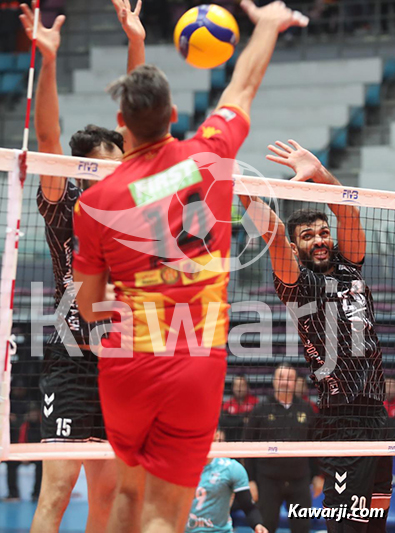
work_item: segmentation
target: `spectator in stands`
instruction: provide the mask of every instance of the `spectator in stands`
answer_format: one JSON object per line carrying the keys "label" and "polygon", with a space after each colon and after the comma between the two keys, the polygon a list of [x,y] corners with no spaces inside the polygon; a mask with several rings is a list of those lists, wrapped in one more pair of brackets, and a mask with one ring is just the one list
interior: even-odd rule
{"label": "spectator in stands", "polygon": [[[323,484],[323,479],[319,474],[318,463],[303,457],[293,457],[291,458],[269,458],[245,459],[245,465],[249,476],[252,496],[257,502],[263,518],[263,522],[271,533],[275,533],[278,526],[281,505],[285,501],[287,505],[298,504],[302,507],[311,507],[311,499],[310,484],[315,498],[322,492]],[[314,422],[314,415],[310,405],[295,395],[296,370],[290,366],[285,364],[278,367],[274,372],[273,383],[274,394],[255,407],[249,416],[244,435],[246,441],[305,441],[309,439],[310,430]],[[290,518],[289,522],[291,533],[309,533],[309,519],[296,519]]]}
{"label": "spectator in stands", "polygon": [[0,0],[0,52],[15,52],[17,47],[17,42],[18,32],[20,28],[19,14],[20,2],[16,0]]}
{"label": "spectator in stands", "polygon": [[[31,404],[24,423],[21,425],[19,433],[19,443],[37,443],[41,441],[41,426],[40,417],[41,419],[40,407],[36,404]],[[42,461],[35,461],[31,462],[35,465],[35,481],[32,494],[31,493],[32,500],[37,500],[39,496],[42,476]]]}
{"label": "spectator in stands", "polygon": [[[22,379],[20,376],[13,378],[11,385],[10,402],[10,443],[17,443],[19,440],[19,433],[27,408],[28,399],[27,396],[27,390]],[[15,501],[19,500],[20,496],[17,480],[17,470],[20,463],[16,461],[7,462],[7,473],[8,495],[5,499],[8,501]]]}
{"label": "spectator in stands", "polygon": [[387,410],[389,419],[388,420],[388,433],[385,438],[391,440],[395,440],[395,379],[386,377],[386,398],[384,402],[384,406]]}
{"label": "spectator in stands", "polygon": [[248,382],[244,375],[239,375],[234,378],[232,386],[232,395],[231,399],[223,404],[221,423],[225,429],[226,435],[228,441],[234,441],[241,440],[244,425],[247,415],[251,412],[258,402],[258,398],[250,393]]}

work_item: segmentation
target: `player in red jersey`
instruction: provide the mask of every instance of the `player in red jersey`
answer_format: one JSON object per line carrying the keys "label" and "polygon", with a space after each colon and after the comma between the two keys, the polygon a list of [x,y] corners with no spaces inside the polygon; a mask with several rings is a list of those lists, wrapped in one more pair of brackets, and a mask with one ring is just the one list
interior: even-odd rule
{"label": "player in red jersey", "polygon": [[230,254],[233,159],[248,133],[250,107],[271,57],[279,33],[294,25],[307,25],[307,19],[285,7],[281,1],[258,9],[251,0],[244,0],[243,6],[256,26],[251,40],[237,62],[232,80],[221,98],[217,110],[206,120],[191,140],[179,142],[169,135],[170,123],[177,120],[176,108],[172,104],[168,82],[162,72],[152,66],[143,66],[113,84],[111,94],[121,100],[118,121],[130,131],[133,148],[122,165],[110,176],[83,194],[75,210],[74,280],[82,283],[77,296],[80,313],[90,322],[112,317],[114,312],[91,307],[95,303],[105,301],[104,293],[109,274],[116,287],[117,307],[113,320],[122,334],[112,332],[100,360],[99,386],[108,438],[117,456],[118,472],[118,492],[109,523],[109,532],[173,533],[183,531],[197,484],[208,454],[220,411],[226,366],[228,258]]}

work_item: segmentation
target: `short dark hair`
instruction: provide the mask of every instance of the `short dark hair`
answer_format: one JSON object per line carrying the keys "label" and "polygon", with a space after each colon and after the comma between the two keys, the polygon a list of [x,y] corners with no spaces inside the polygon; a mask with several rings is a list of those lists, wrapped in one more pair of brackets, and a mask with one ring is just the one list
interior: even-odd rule
{"label": "short dark hair", "polygon": [[142,65],[129,74],[120,78],[111,84],[107,89],[114,100],[120,99],[120,107],[126,126],[139,141],[148,142],[161,138],[167,133],[171,117],[172,105],[169,83],[164,73],[154,65]]}
{"label": "short dark hair", "polygon": [[301,209],[296,211],[288,218],[287,223],[287,228],[289,236],[291,242],[295,243],[295,233],[296,227],[305,224],[310,224],[318,220],[324,220],[328,225],[328,219],[327,215],[323,212],[317,210],[305,209]]}
{"label": "short dark hair", "polygon": [[99,147],[103,144],[106,149],[111,152],[114,150],[114,145],[118,147],[122,152],[124,151],[123,146],[124,141],[122,135],[114,130],[110,130],[90,124],[86,126],[84,130],[77,131],[71,138],[69,143],[73,156],[82,157],[87,157],[95,148]]}

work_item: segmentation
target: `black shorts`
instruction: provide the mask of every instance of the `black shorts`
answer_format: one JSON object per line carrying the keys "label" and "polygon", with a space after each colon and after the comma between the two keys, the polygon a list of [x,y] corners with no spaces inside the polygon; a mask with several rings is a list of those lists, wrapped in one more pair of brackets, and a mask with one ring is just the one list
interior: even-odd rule
{"label": "black shorts", "polygon": [[47,442],[60,441],[85,441],[89,440],[98,441],[106,440],[104,425],[101,409],[97,383],[98,374],[97,359],[92,352],[82,350],[84,358],[71,358],[63,345],[56,344],[46,346],[44,357],[44,371],[40,379],[40,388],[42,395],[42,417],[41,432],[42,440]]}
{"label": "black shorts", "polygon": [[[337,508],[342,504],[347,505],[347,509],[358,509],[370,506],[372,499],[390,499],[392,491],[392,457],[347,457],[347,449],[345,448],[343,457],[324,457],[320,459],[320,468],[325,477],[324,490],[325,497],[323,503],[324,507]],[[331,409],[324,409],[318,417],[315,432],[315,441],[361,441],[386,440],[388,427],[387,421],[388,417],[384,406],[379,402],[358,397],[353,405],[336,407]]]}

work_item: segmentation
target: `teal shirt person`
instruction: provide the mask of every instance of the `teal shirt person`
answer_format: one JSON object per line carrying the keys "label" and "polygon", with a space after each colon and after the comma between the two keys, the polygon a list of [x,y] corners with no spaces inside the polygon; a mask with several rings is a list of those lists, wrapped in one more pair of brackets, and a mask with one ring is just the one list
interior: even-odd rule
{"label": "teal shirt person", "polygon": [[233,531],[232,522],[230,515],[230,504],[233,493],[237,493],[243,491],[249,491],[249,482],[247,473],[245,469],[240,463],[235,460],[226,458],[216,458],[206,465],[202,473],[189,516],[186,528],[184,533],[230,533]]}

